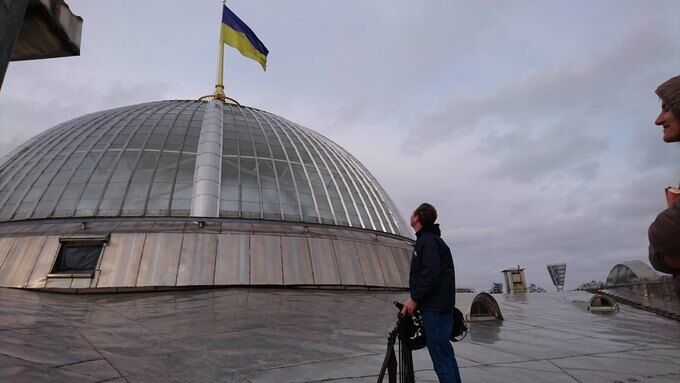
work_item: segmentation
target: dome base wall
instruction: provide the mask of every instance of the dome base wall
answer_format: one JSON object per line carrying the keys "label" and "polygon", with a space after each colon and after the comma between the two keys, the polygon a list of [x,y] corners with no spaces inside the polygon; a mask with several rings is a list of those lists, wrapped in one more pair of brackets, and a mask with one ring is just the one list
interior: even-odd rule
{"label": "dome base wall", "polygon": [[[69,219],[17,222],[0,225],[0,287],[7,287],[68,292],[102,292],[238,286],[279,286],[339,289],[405,289],[408,285],[408,274],[413,241],[406,238],[373,231],[324,225],[235,219],[212,219],[204,221],[193,219],[105,218],[82,220]],[[103,246],[93,270],[79,274],[57,273],[55,263],[62,248],[70,243],[99,243]]]}

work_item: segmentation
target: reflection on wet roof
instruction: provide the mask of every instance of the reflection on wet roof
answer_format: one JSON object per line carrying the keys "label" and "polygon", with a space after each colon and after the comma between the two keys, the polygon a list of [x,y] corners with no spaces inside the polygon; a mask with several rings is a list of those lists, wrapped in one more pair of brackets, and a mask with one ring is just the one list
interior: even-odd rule
{"label": "reflection on wet roof", "polygon": [[[286,289],[225,289],[74,296],[5,289],[0,289],[0,381],[99,382],[163,382],[172,381],[213,382],[374,382],[385,351],[386,336],[395,319],[395,310],[390,302],[395,299],[404,300],[404,293]],[[592,294],[568,292],[549,294],[494,295],[503,312],[504,321],[470,323],[470,334],[455,347],[464,382],[677,382],[680,377],[680,323],[623,305],[619,313],[603,316],[585,310]],[[426,350],[414,353],[417,382],[435,382],[436,378]]]}

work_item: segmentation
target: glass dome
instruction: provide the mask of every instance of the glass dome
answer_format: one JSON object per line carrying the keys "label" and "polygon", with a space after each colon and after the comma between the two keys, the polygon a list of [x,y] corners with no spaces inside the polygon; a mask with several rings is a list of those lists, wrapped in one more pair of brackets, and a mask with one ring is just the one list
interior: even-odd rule
{"label": "glass dome", "polygon": [[[206,101],[161,101],[130,106],[89,114],[61,124],[28,141],[0,161],[0,221],[10,221],[58,217],[189,216],[198,144]],[[371,174],[353,157],[341,147],[318,133],[270,113],[248,107],[226,104],[223,108],[223,133],[219,215],[223,217],[297,221],[357,227],[408,236],[408,229],[393,203]]]}

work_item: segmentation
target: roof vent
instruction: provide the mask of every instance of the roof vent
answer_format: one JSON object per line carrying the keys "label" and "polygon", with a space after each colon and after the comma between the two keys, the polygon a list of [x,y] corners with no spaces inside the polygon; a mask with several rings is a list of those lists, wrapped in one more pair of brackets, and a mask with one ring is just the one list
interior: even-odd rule
{"label": "roof vent", "polygon": [[606,296],[602,295],[594,295],[589,301],[587,309],[592,312],[597,313],[615,313],[619,311],[618,305],[610,298]]}
{"label": "roof vent", "polygon": [[467,322],[491,321],[499,319],[504,320],[499,306],[497,302],[490,294],[486,293],[472,294],[458,293],[456,296],[456,306],[461,310]]}

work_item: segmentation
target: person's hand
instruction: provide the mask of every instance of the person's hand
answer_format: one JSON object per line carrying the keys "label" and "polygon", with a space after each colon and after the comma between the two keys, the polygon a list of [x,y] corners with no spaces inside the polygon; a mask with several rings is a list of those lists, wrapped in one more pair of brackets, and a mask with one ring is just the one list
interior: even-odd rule
{"label": "person's hand", "polygon": [[404,303],[403,309],[402,307],[401,314],[404,315],[408,314],[410,315],[414,313],[416,309],[417,305],[417,302],[416,302],[410,298]]}

